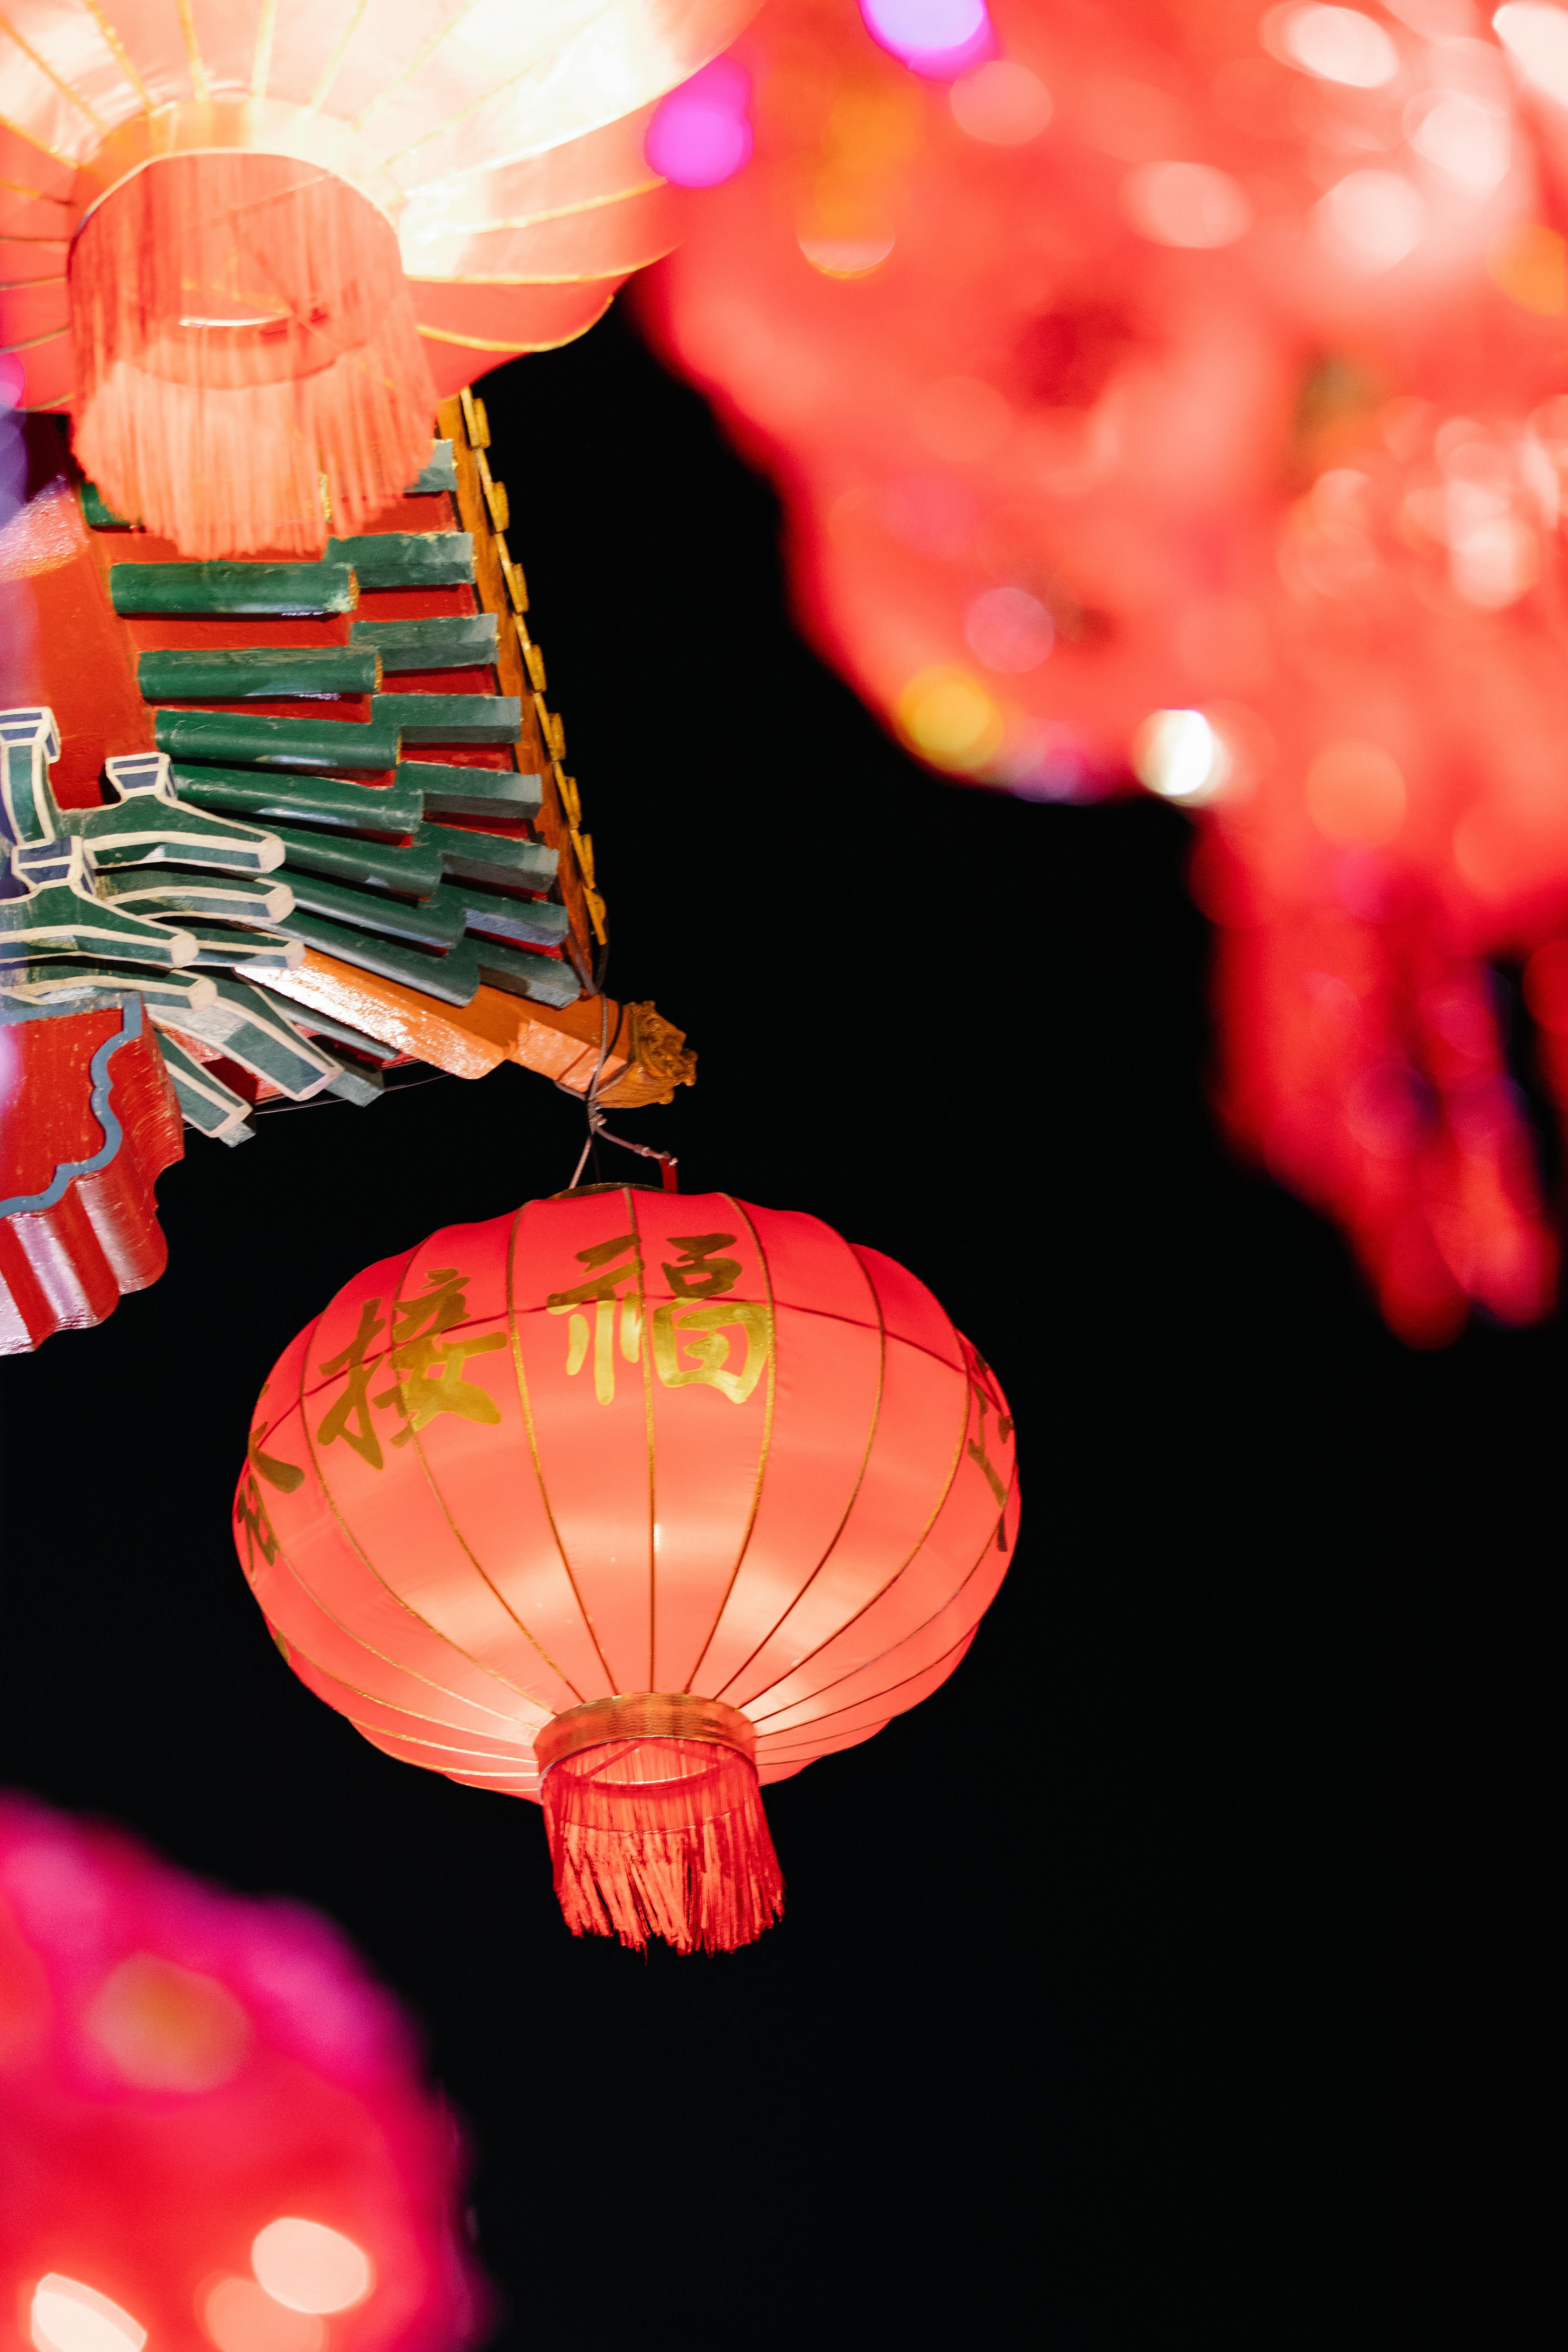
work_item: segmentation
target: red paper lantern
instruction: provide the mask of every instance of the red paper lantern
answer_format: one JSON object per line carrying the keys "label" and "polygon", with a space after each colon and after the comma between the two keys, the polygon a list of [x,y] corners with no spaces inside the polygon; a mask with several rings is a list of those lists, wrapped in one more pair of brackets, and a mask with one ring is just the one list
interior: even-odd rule
{"label": "red paper lantern", "polygon": [[595,1186],[435,1237],[357,1276],[285,1352],[263,1391],[236,1504],[237,1539],[251,1586],[294,1672],[381,1748],[459,1781],[542,1800],[561,1903],[572,1929],[731,1949],[772,1923],[783,1894],[757,1788],[869,1737],[944,1682],[966,1651],[1011,1556],[1018,1508],[1011,1418],[994,1376],[920,1282],[879,1253],[850,1245],[813,1217],[758,1209],[720,1193],[689,1197]]}
{"label": "red paper lantern", "polygon": [[450,2116],[425,2087],[404,2020],[327,1923],[288,1905],[240,1899],[196,1883],[117,1832],[65,1820],[24,1799],[0,1798],[0,2342],[50,2352],[458,2352],[483,2332],[483,2284],[466,2250],[459,2217],[460,2147]]}

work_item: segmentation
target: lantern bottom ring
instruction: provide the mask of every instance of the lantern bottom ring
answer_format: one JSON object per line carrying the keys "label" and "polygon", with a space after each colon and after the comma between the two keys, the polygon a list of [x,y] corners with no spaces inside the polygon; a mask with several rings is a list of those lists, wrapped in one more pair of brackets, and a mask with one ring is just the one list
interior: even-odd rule
{"label": "lantern bottom ring", "polygon": [[754,1766],[756,1741],[754,1727],[741,1711],[721,1701],[683,1693],[642,1692],[596,1699],[555,1716],[535,1737],[535,1752],[542,1779],[558,1763],[584,1749],[627,1739],[672,1738],[703,1741],[732,1749]]}

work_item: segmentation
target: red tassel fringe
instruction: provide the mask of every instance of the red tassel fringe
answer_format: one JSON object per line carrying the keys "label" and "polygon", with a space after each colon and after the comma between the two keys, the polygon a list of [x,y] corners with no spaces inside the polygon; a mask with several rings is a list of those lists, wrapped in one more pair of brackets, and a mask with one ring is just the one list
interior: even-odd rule
{"label": "red tassel fringe", "polygon": [[711,1742],[673,1737],[615,1741],[576,1752],[545,1772],[542,1797],[558,1900],[572,1932],[617,1936],[624,1946],[641,1950],[656,1937],[680,1950],[730,1951],[754,1940],[783,1914],[784,1887],[753,1766],[735,1750]]}
{"label": "red tassel fringe", "polygon": [[343,181],[289,157],[219,152],[163,157],[124,182],[89,215],[72,248],[69,271],[77,382],[75,446],[80,465],[111,506],[196,558],[267,550],[316,555],[328,536],[364,530],[415,476],[428,455],[434,397],[394,229],[375,206]]}

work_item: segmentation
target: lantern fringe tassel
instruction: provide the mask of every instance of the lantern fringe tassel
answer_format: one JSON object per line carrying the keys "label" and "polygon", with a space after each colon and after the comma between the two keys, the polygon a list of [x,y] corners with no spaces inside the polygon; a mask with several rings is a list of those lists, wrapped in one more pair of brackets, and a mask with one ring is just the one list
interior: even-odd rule
{"label": "lantern fringe tassel", "polygon": [[656,1937],[679,1950],[731,1951],[756,1939],[783,1915],[784,1887],[754,1769],[746,1758],[728,1748],[688,1738],[646,1738],[613,1742],[576,1753],[545,1772],[542,1797],[557,1897],[572,1933],[617,1936],[624,1946],[641,1951]]}
{"label": "lantern fringe tassel", "polygon": [[170,158],[126,181],[89,215],[72,250],[69,272],[78,391],[75,454],[111,507],[199,559],[265,550],[317,556],[330,532],[364,530],[416,474],[428,454],[434,398],[395,233],[376,207],[344,182],[272,157],[222,153]]}

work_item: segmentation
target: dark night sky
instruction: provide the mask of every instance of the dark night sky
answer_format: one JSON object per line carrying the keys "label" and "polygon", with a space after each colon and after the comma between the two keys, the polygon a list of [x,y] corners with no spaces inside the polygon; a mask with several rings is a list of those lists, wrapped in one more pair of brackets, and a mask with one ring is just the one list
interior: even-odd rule
{"label": "dark night sky", "polygon": [[615,925],[612,991],[657,1000],[700,1054],[700,1087],[628,1128],[680,1153],[684,1183],[809,1211],[911,1265],[1001,1372],[1021,1427],[1026,1519],[1015,1566],[969,1659],[942,1693],[866,1746],[780,1787],[768,1806],[791,1894],[784,1926],[731,1960],[637,1958],[561,1927],[537,1811],[386,1759],[295,1683],[271,1646],[233,1559],[227,1506],[252,1400],[280,1346],[355,1268],[443,1223],[493,1215],[569,1181],[583,1127],[574,1104],[521,1071],[268,1119],[235,1153],[197,1140],[161,1186],[171,1271],[102,1327],[0,1364],[6,1549],[0,1779],[128,1823],[184,1865],[247,1890],[284,1891],[332,1913],[425,2022],[434,2066],[473,2134],[481,2250],[508,2305],[498,2342],[993,2344],[1345,2352],[1439,2339],[1458,2314],[1486,2321],[1470,2343],[1539,2342],[1510,2311],[1546,2208],[1508,2101],[1544,2105],[1532,1945],[1544,1910],[1548,1582],[1558,1556],[1563,1334],[1477,1329],[1442,1356],[1412,1356],[1382,1332],[1332,1233],[1220,1150],[1205,1112],[1206,932],[1182,889],[1186,821],[1151,802],[1064,809],[945,786],[910,764],[789,628],[772,492],[728,452],[698,397],[661,375],[617,312],[582,343],[490,380],[491,428]]}

